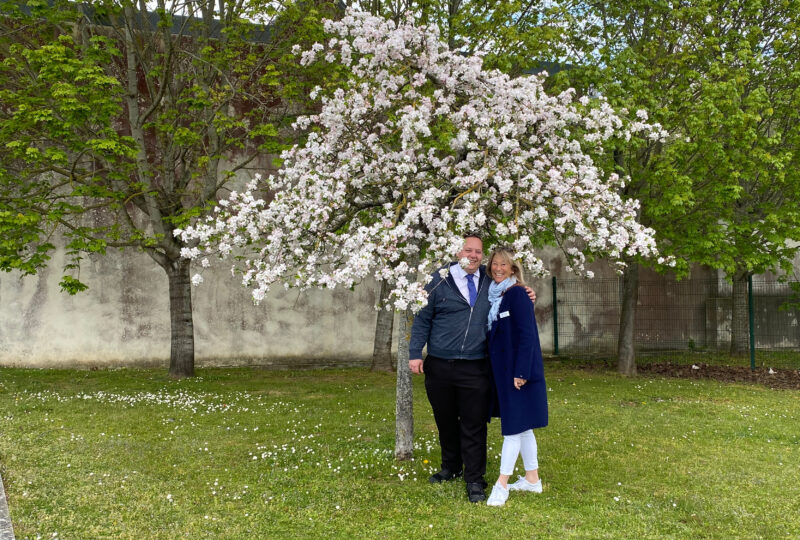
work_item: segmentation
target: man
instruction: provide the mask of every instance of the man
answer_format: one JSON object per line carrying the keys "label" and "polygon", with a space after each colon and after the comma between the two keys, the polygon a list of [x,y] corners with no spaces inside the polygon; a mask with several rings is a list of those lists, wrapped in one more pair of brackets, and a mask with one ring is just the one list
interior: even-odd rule
{"label": "man", "polygon": [[[430,483],[438,483],[459,477],[463,474],[469,501],[475,503],[485,500],[487,449],[487,422],[490,414],[491,378],[486,342],[487,320],[490,307],[488,296],[490,279],[481,263],[483,258],[482,239],[476,234],[465,235],[463,248],[458,254],[459,261],[466,258],[468,263],[464,268],[457,262],[449,264],[449,275],[443,279],[438,272],[433,274],[433,280],[426,287],[429,303],[415,316],[409,346],[409,368],[413,374],[425,373],[426,392],[433,411],[439,435],[442,459],[441,470],[430,477]],[[422,350],[427,343],[428,354],[423,363]],[[535,301],[535,294],[528,288],[529,295]]]}

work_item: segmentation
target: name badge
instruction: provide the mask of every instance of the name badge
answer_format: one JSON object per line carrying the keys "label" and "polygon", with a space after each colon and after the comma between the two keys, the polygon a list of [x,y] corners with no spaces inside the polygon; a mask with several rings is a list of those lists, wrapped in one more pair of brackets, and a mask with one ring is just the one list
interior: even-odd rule
{"label": "name badge", "polygon": [[510,315],[509,311],[506,311],[499,314],[499,318],[504,318],[509,316]]}

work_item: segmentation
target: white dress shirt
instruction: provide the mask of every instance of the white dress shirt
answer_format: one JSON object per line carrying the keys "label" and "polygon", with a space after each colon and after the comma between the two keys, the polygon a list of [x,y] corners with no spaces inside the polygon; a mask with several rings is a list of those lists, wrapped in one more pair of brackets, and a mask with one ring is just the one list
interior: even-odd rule
{"label": "white dress shirt", "polygon": [[[467,283],[467,277],[469,274],[457,263],[450,266],[450,272],[453,277],[455,282],[458,287],[461,294],[467,301],[469,304],[469,293]],[[477,292],[480,278],[480,268],[474,274],[473,282]]]}

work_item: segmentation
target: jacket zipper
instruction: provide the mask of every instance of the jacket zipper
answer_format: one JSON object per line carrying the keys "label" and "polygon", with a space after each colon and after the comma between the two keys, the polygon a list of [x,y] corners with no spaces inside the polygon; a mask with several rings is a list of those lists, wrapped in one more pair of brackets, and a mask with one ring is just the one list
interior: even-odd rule
{"label": "jacket zipper", "polygon": [[[465,332],[464,338],[462,342],[461,352],[463,356],[463,353],[470,326],[474,308],[474,306],[470,306],[470,314]],[[479,295],[483,287],[482,286],[479,290],[478,288],[477,294]],[[461,296],[460,292],[458,296]]]}
{"label": "jacket zipper", "polygon": [[471,319],[473,312],[474,307],[472,305],[470,308],[470,314],[465,332],[464,338],[462,342],[461,352],[463,353],[465,345],[471,322]]}

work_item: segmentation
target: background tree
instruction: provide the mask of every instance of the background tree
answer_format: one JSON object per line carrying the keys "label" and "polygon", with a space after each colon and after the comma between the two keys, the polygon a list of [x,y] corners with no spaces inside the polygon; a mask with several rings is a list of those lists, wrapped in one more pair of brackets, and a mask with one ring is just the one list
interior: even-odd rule
{"label": "background tree", "polygon": [[[768,6],[745,2],[576,2],[569,10],[575,16],[569,30],[569,62],[573,68],[556,75],[562,86],[574,86],[584,93],[600,93],[615,107],[651,111],[650,118],[675,136],[667,142],[636,138],[619,145],[603,158],[631,177],[622,194],[641,201],[640,220],[656,230],[661,252],[675,256],[679,276],[694,262],[735,272],[736,267],[762,271],[790,260],[793,253],[783,240],[798,236],[794,218],[783,219],[764,210],[778,200],[797,203],[796,188],[783,185],[789,145],[778,132],[787,130],[771,117],[778,100],[783,103],[784,123],[797,116],[787,110],[797,92],[789,74],[796,71],[787,55],[796,49],[796,26],[783,24],[796,13],[796,2]],[[632,260],[622,273],[622,300],[617,367],[621,373],[636,373],[634,336],[639,264],[651,262]],[[730,261],[748,261],[738,266]],[[734,309],[734,327],[739,320]]]}
{"label": "background tree", "polygon": [[52,248],[52,244],[46,240],[49,234],[41,226],[41,215],[37,212],[30,212],[24,213],[14,206],[2,201],[0,207],[7,208],[0,211],[0,265],[0,269],[9,272],[13,270],[18,270],[25,274],[32,274],[49,259],[48,252]]}
{"label": "background tree", "polygon": [[394,327],[394,318],[395,314],[389,303],[389,296],[392,289],[390,285],[387,281],[381,281],[379,289],[379,297],[377,306],[378,310],[376,321],[371,369],[373,371],[392,371],[394,366],[392,351],[392,335]]}
{"label": "background tree", "polygon": [[0,49],[4,58],[0,72],[0,143],[3,147],[3,182],[23,191],[30,185],[47,182],[47,191],[75,209],[93,213],[91,220],[74,213],[57,216],[66,233],[70,253],[102,252],[109,247],[135,247],[147,253],[168,274],[171,330],[170,374],[179,378],[194,374],[194,344],[189,261],[180,256],[185,244],[172,233],[176,226],[202,211],[237,173],[255,165],[263,169],[265,157],[282,149],[297,99],[303,99],[308,89],[286,52],[292,44],[318,37],[320,10],[328,9],[328,3],[183,1],[173,3],[157,0],[147,12],[144,3],[108,0],[79,5],[68,2],[3,3]]}
{"label": "background tree", "polygon": [[[425,304],[430,273],[461,250],[464,232],[480,227],[490,241],[512,244],[532,274],[544,272],[543,263],[533,252],[544,245],[560,245],[579,273],[588,253],[612,257],[655,255],[653,232],[637,224],[635,201],[623,202],[616,191],[623,179],[598,169],[585,150],[642,130],[662,138],[661,129],[638,121],[628,124],[601,100],[574,100],[572,91],[549,97],[543,90],[540,77],[510,77],[498,71],[483,70],[480,58],[454,53],[440,40],[436,26],[418,27],[410,22],[399,25],[361,12],[348,12],[341,21],[325,23],[332,37],[301,53],[301,63],[310,64],[318,60],[348,66],[351,76],[340,87],[322,95],[320,114],[299,118],[295,126],[309,133],[307,141],[281,154],[284,162],[279,174],[252,182],[244,193],[232,193],[209,218],[182,232],[183,241],[201,240],[202,248],[186,251],[191,257],[201,257],[206,250],[227,257],[235,253],[235,263],[258,302],[275,281],[298,287],[350,287],[369,276],[392,283],[391,296],[395,309],[415,311]],[[409,457],[410,432],[396,448],[397,457]],[[275,198],[268,202],[255,196],[258,189],[275,189]]]}
{"label": "background tree", "polygon": [[792,272],[792,263],[800,248],[796,241],[800,236],[800,101],[800,2],[758,3],[743,2],[726,2],[723,10],[707,23],[704,34],[715,50],[709,72],[719,83],[712,85],[703,80],[697,87],[698,92],[709,96],[716,107],[708,110],[707,122],[723,135],[703,142],[713,149],[707,152],[707,176],[731,194],[733,199],[719,214],[724,228],[714,242],[711,256],[700,261],[724,271],[733,285],[730,354],[743,355],[749,351],[749,331],[747,319],[747,280],[749,276],[770,271]]}
{"label": "background tree", "polygon": [[[34,274],[48,263],[51,253],[55,248],[53,241],[58,223],[68,215],[74,215],[82,212],[82,208],[76,208],[64,201],[50,190],[48,185],[35,182],[25,185],[18,185],[16,180],[10,181],[4,170],[0,170],[0,184],[2,191],[0,195],[0,270],[7,272],[17,271],[24,275]],[[74,269],[78,267],[79,257],[75,251],[70,250],[60,285],[63,291],[74,295],[87,287],[72,275]]]}
{"label": "background tree", "polygon": [[[691,36],[692,25],[710,11],[709,7],[689,8],[681,4],[672,9],[667,3],[635,2],[576,2],[569,8],[573,18],[569,26],[567,62],[573,67],[556,75],[557,87],[575,87],[583,95],[601,94],[615,107],[632,109],[645,108],[653,113],[653,119],[670,131],[679,130],[686,115],[696,112],[691,101],[691,72],[705,73],[699,66]],[[683,142],[675,138],[669,146],[662,141],[634,139],[624,142],[598,158],[632,179],[621,191],[623,196],[642,200],[638,218],[655,229],[663,249],[674,250],[676,246],[669,241],[682,229],[674,225],[694,202],[693,177],[684,170],[678,170],[670,159]],[[633,342],[638,285],[639,261],[631,259],[621,273],[622,301],[618,348],[618,371],[632,375],[636,370]],[[679,271],[685,271],[685,259],[680,259]],[[692,45],[687,49],[680,46],[682,40]]]}
{"label": "background tree", "polygon": [[[16,270],[25,275],[34,274],[50,260],[50,252],[56,248],[53,241],[57,224],[64,216],[82,212],[82,208],[70,204],[63,195],[63,190],[53,189],[48,179],[35,173],[21,182],[18,172],[38,161],[38,153],[34,148],[23,154],[15,151],[16,126],[9,122],[0,125],[0,138],[9,145],[0,154],[0,269],[9,272]],[[5,103],[6,96],[5,91],[16,84],[13,74],[7,68],[11,61],[14,38],[21,41],[35,39],[35,29],[41,26],[36,16],[14,4],[4,4],[0,26],[3,31],[0,35],[0,51],[4,60],[0,68],[0,115],[7,120],[11,110]],[[74,294],[86,287],[68,272],[61,281],[62,289]],[[78,261],[73,256],[66,265],[71,270]],[[54,24],[63,19],[57,11],[53,18]],[[24,105],[35,107],[35,102]]]}
{"label": "background tree", "polygon": [[18,270],[24,275],[34,273],[49,260],[49,251],[55,247],[49,240],[51,228],[43,218],[44,213],[37,203],[46,205],[47,199],[35,191],[33,186],[17,186],[15,182],[10,182],[4,169],[0,167],[0,270],[8,272]]}

